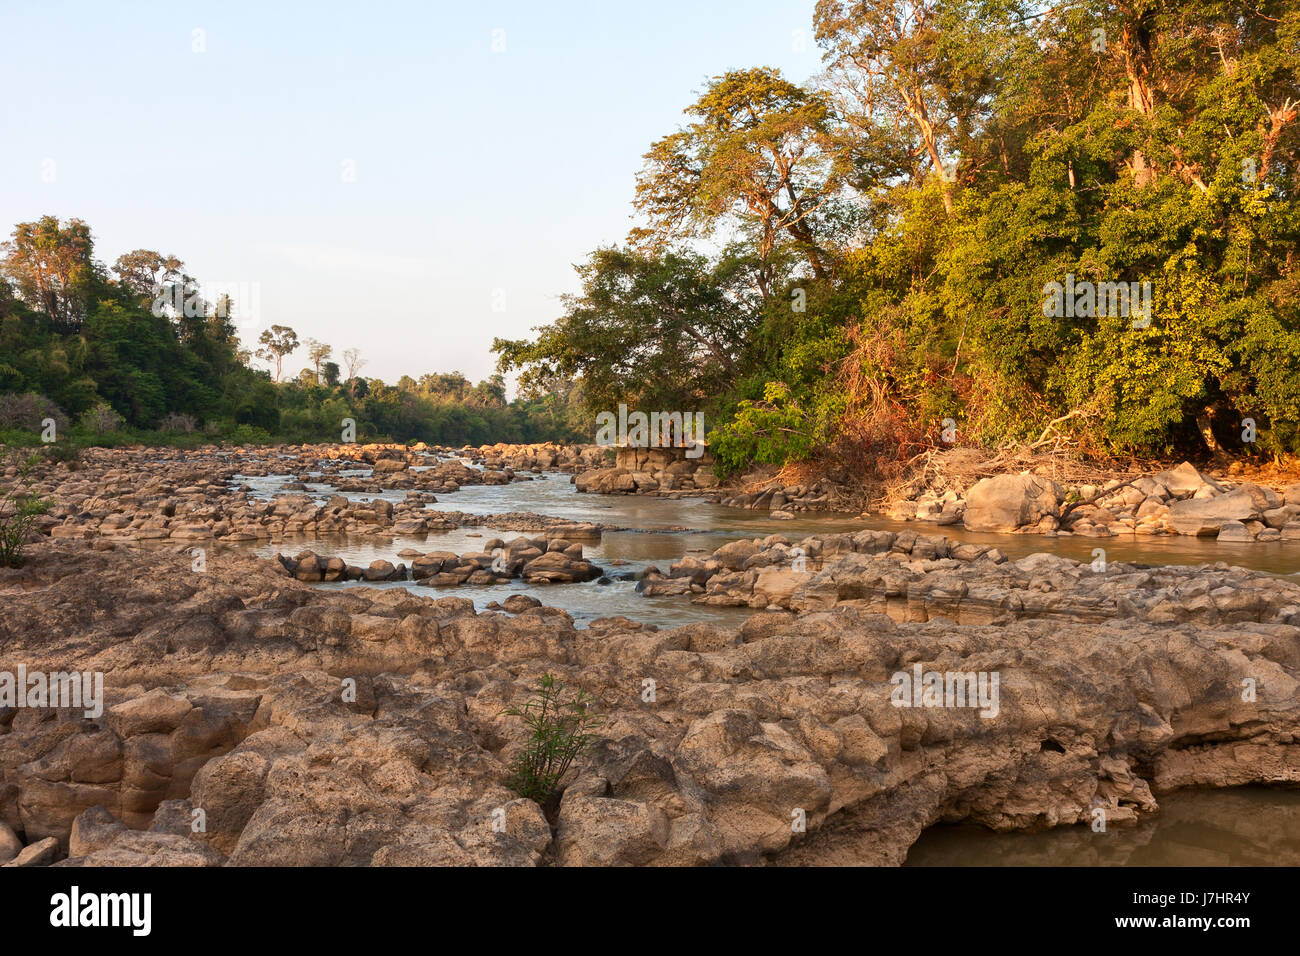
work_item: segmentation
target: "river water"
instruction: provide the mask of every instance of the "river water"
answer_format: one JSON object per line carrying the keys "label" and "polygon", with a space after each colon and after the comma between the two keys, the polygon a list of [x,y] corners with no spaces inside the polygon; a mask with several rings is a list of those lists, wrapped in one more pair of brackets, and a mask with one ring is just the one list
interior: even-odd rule
{"label": "river water", "polygon": [[[434,508],[486,515],[520,511],[629,529],[605,532],[598,541],[582,541],[585,556],[612,574],[634,573],[654,564],[663,570],[687,554],[705,555],[731,540],[781,533],[794,540],[811,534],[869,529],[910,530],[995,546],[1012,558],[1045,551],[1092,562],[1097,548],[1104,548],[1107,561],[1195,565],[1223,562],[1278,574],[1300,572],[1300,542],[1233,544],[1183,536],[1123,536],[1103,539],[1069,536],[975,534],[956,527],[827,514],[802,515],[790,520],[772,519],[767,512],[726,507],[699,499],[577,494],[568,475],[554,473],[506,485],[468,485],[439,499]],[[684,597],[645,598],[636,593],[633,581],[596,582],[531,588],[517,580],[505,585],[433,589],[405,581],[378,585],[408,587],[423,593],[471,597],[479,608],[525,590],[570,613],[580,625],[598,617],[619,615],[665,627],[705,620],[741,620],[750,610],[693,605]],[[380,537],[337,535],[286,537],[282,543],[258,542],[253,550],[266,557],[309,549],[364,566],[379,558],[399,563],[401,550],[476,552],[493,536],[507,540],[525,533],[486,526],[409,536]],[[283,484],[298,481],[298,476],[283,475],[235,479],[261,498],[279,495]],[[344,496],[360,501],[378,497],[397,502],[406,498],[404,489],[377,494],[348,493]],[[336,492],[329,484],[308,482],[308,493],[322,500]],[[355,586],[341,583],[322,587]]]}
{"label": "river water", "polygon": [[931,827],[911,848],[905,866],[1300,866],[1300,790],[1245,787],[1226,790],[1186,790],[1157,797],[1161,810],[1136,825],[1108,828],[1106,832],[1094,832],[1089,825],[1060,827],[1036,833],[998,833],[972,825]]}
{"label": "river water", "polygon": [[[1012,559],[1040,551],[1091,561],[1102,547],[1108,561],[1193,565],[1223,562],[1281,575],[1300,572],[1300,542],[1233,544],[1181,536],[1128,536],[1100,539],[1088,537],[980,534],[931,524],[825,514],[775,520],[765,512],[725,507],[702,500],[577,494],[568,475],[556,473],[506,485],[470,485],[440,498],[434,508],[482,515],[523,512],[622,527],[583,543],[584,555],[613,574],[635,572],[653,564],[663,569],[687,554],[707,554],[731,540],[781,533],[793,540],[812,534],[870,529],[909,530],[998,547]],[[929,829],[911,850],[906,866],[1035,865],[1300,865],[1300,791],[1251,787],[1225,791],[1190,791],[1160,796],[1161,811],[1137,825],[1098,834],[1086,826],[1061,827],[1038,833],[997,833],[973,826],[940,826]],[[632,581],[528,587],[518,580],[496,587],[429,588],[407,581],[369,586],[405,587],[434,596],[471,597],[478,608],[524,591],[570,613],[580,626],[596,617],[621,615],[665,628],[702,620],[741,622],[750,610],[693,605],[684,597],[643,598]],[[398,563],[400,550],[482,551],[485,540],[531,534],[486,526],[392,538],[339,535],[288,537],[281,543],[256,542],[252,549],[266,557],[309,549],[364,566],[379,558]],[[300,480],[296,475],[237,478],[259,497],[277,497],[283,484]],[[404,500],[405,489],[375,494],[345,493],[348,498]],[[336,492],[329,484],[307,482],[308,493],[322,500]],[[319,587],[344,589],[353,583],[329,583]]]}

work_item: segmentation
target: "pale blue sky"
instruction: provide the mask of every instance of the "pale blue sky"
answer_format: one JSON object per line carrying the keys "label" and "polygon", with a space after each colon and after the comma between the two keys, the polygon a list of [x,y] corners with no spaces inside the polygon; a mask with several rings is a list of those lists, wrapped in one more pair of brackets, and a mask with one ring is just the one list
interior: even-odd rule
{"label": "pale blue sky", "polygon": [[[520,337],[559,314],[558,295],[577,287],[571,266],[598,245],[622,241],[629,227],[635,175],[649,143],[674,129],[708,77],[730,69],[770,64],[800,82],[819,70],[819,52],[810,37],[813,0],[660,0],[656,2],[292,2],[80,2],[0,0],[0,82],[3,86],[0,162],[0,230],[47,213],[89,221],[101,261],[140,247],[178,255],[199,279],[258,284],[261,325],[285,324],[342,349],[356,345],[370,361],[362,373],[392,382],[401,374],[460,369],[474,381],[492,372],[492,336]],[[307,361],[300,351],[285,366],[295,373]],[[356,181],[345,182],[345,162],[352,162]],[[206,50],[195,53],[196,29]]]}

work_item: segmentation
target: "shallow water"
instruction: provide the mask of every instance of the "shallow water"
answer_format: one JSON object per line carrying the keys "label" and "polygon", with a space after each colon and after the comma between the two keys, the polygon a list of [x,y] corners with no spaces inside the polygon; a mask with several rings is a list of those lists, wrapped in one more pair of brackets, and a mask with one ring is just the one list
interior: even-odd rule
{"label": "shallow water", "polygon": [[1086,825],[1060,827],[1037,833],[998,833],[976,826],[935,826],[926,831],[908,853],[907,866],[1300,866],[1300,790],[1248,787],[1225,790],[1189,790],[1159,796],[1160,811],[1136,825],[1110,828],[1099,834]]}
{"label": "shallow water", "polygon": [[[998,547],[1012,559],[1043,551],[1091,562],[1096,548],[1105,548],[1107,561],[1194,565],[1222,562],[1277,574],[1295,575],[1300,567],[1300,542],[1233,544],[1180,536],[1087,537],[982,534],[926,523],[825,514],[773,520],[767,512],[725,507],[702,500],[577,494],[567,474],[549,474],[527,481],[495,486],[469,486],[440,498],[434,509],[480,514],[523,512],[624,527],[583,543],[584,555],[613,574],[634,572],[652,564],[664,568],[689,553],[709,553],[728,541],[780,533],[794,540],[810,534],[868,529],[909,530]],[[975,826],[935,827],[924,833],[907,858],[908,866],[1049,865],[1300,865],[1300,791],[1258,788],[1218,791],[1188,791],[1160,797],[1160,812],[1137,825],[1094,834],[1089,826],[1064,827],[1033,834],[992,832]],[[570,613],[580,626],[597,617],[621,615],[665,628],[697,621],[741,622],[751,610],[694,605],[685,597],[642,598],[631,581],[531,587],[517,581],[493,587],[428,588],[405,581],[370,586],[407,587],[428,595],[470,597],[478,608],[524,591]],[[338,535],[287,538],[281,543],[256,542],[252,549],[266,557],[309,549],[365,566],[378,558],[398,563],[400,550],[482,551],[485,540],[531,534],[486,526],[391,538]],[[242,479],[260,496],[272,497],[297,475]],[[327,484],[307,483],[311,493],[323,498],[336,492]],[[405,499],[405,489],[377,495],[394,502]],[[346,493],[349,498],[368,500],[373,495]],[[334,583],[319,587],[342,588],[357,585]]]}
{"label": "shallow water", "polygon": [[[526,512],[578,521],[591,521],[629,529],[605,532],[599,540],[583,541],[584,555],[613,575],[639,571],[653,564],[663,570],[689,553],[707,554],[731,540],[781,533],[794,540],[811,534],[877,529],[945,535],[956,540],[995,546],[1013,558],[1044,551],[1092,562],[1095,549],[1104,548],[1107,561],[1197,565],[1224,562],[1278,574],[1294,574],[1300,567],[1300,542],[1233,544],[1182,536],[1132,536],[1101,539],[1068,536],[1006,535],[967,532],[957,527],[830,514],[801,515],[791,520],[772,519],[767,512],[727,507],[699,499],[578,494],[566,474],[550,473],[531,480],[502,485],[470,485],[440,498],[433,509],[479,514]],[[407,586],[422,593],[473,598],[478,608],[528,589],[551,606],[566,610],[579,622],[616,614],[665,627],[698,621],[739,621],[749,610],[694,605],[685,597],[643,598],[635,592],[635,582],[588,583],[531,588],[517,581],[505,585],[431,589],[405,581],[378,586]],[[252,548],[261,556],[291,555],[307,549],[342,557],[350,564],[367,565],[376,560],[411,561],[397,556],[401,550],[481,551],[486,540],[496,537],[508,540],[525,533],[484,526],[393,538],[332,535],[287,538],[281,543],[257,542]],[[273,497],[298,476],[283,475],[237,479],[260,497]],[[376,494],[342,493],[354,501],[381,498],[396,502],[405,499],[405,489]],[[335,492],[329,483],[307,482],[308,493],[323,501]],[[350,584],[328,584],[323,587],[346,587]]]}

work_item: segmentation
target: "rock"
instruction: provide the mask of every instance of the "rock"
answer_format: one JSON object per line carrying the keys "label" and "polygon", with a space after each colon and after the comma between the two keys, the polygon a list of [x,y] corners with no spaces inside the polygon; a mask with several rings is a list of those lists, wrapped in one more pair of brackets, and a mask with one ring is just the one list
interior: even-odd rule
{"label": "rock", "polygon": [[387,581],[397,579],[397,571],[393,564],[385,560],[375,560],[362,573],[363,579],[367,581]]}
{"label": "rock", "polygon": [[741,539],[724,545],[713,553],[713,559],[729,570],[740,570],[748,559],[758,552],[759,548],[756,542],[746,539]]}
{"label": "rock", "polygon": [[513,594],[506,598],[503,603],[504,609],[511,613],[518,614],[542,605],[541,601],[534,597],[522,594]]}
{"label": "rock", "polygon": [[[859,531],[734,543],[674,566],[672,578],[702,602],[791,608],[671,629],[614,617],[581,622],[552,607],[477,614],[471,600],[400,588],[319,588],[297,581],[288,565],[218,548],[198,574],[185,553],[124,547],[105,553],[78,539],[43,540],[23,568],[0,571],[5,656],[38,671],[78,666],[105,674],[105,715],[98,722],[67,711],[0,710],[0,818],[28,839],[87,850],[54,865],[518,865],[576,862],[670,865],[744,864],[814,850],[828,820],[852,820],[854,863],[899,864],[925,827],[947,820],[1003,831],[1089,823],[1097,806],[1118,822],[1152,813],[1156,794],[1177,788],[1293,784],[1300,736],[1300,583],[1225,565],[1154,568],[1112,560],[1104,571],[1055,556],[1009,560],[996,549],[911,532]],[[505,710],[531,700],[544,673],[592,695],[603,719],[565,784],[554,847],[541,809],[503,786],[528,730]],[[916,666],[935,674],[1000,674],[997,715],[966,706],[895,706],[891,684]],[[190,519],[201,505],[174,491],[260,467],[234,458],[205,460],[167,480],[172,512]],[[86,502],[120,484],[93,471],[82,491],[60,491],[75,513],[103,510]],[[507,553],[568,568],[569,549],[544,553],[527,539]],[[573,541],[571,528],[523,515],[524,530]],[[152,494],[144,471],[122,480],[122,496]],[[294,450],[276,473],[303,474],[317,466]],[[189,808],[205,811],[206,833],[186,831]],[[483,568],[452,554],[454,576]],[[1242,701],[1243,679],[1257,682],[1258,699]],[[264,502],[255,518],[289,521]],[[790,821],[805,819],[809,834],[796,838]]]}
{"label": "rock", "polygon": [[108,846],[129,828],[102,806],[95,806],[83,812],[74,820],[69,841],[69,857],[85,856]]}
{"label": "rock", "polygon": [[0,820],[0,864],[4,864],[15,858],[23,849],[23,845],[14,832],[6,823]]}
{"label": "rock", "polygon": [[576,561],[568,557],[562,551],[552,551],[533,559],[523,566],[522,575],[525,581],[531,584],[540,583],[568,583],[593,580],[601,576],[602,572],[599,568],[587,561]]}
{"label": "rock", "polygon": [[3,866],[10,867],[43,867],[51,865],[57,857],[59,846],[58,841],[52,837],[48,837],[26,847]]}
{"label": "rock", "polygon": [[1281,529],[1291,520],[1295,513],[1290,507],[1279,507],[1268,510],[1263,513],[1263,520],[1268,527],[1276,529]]}
{"label": "rock", "polygon": [[1225,521],[1219,528],[1217,540],[1221,542],[1251,542],[1255,540],[1255,536],[1246,525],[1238,521]]}
{"label": "rock", "polygon": [[1154,476],[1154,480],[1160,483],[1172,494],[1176,496],[1186,496],[1191,495],[1207,486],[1207,479],[1189,462],[1184,462],[1175,468],[1158,473]]}
{"label": "rock", "polygon": [[1010,532],[1027,525],[1035,524],[1045,516],[1058,516],[1063,493],[1060,485],[1048,479],[1031,475],[1003,475],[984,479],[975,484],[967,494],[964,521],[966,528],[973,531]]}
{"label": "rock", "polygon": [[225,865],[226,859],[220,853],[186,836],[164,832],[126,830],[108,845],[81,856],[72,856],[54,865],[60,867],[119,867],[136,866],[159,867],[209,867]]}
{"label": "rock", "polygon": [[562,801],[557,831],[557,862],[566,866],[645,866],[660,857],[667,846],[671,830],[669,819],[661,809],[647,803],[582,795],[571,789]]}
{"label": "rock", "polygon": [[1259,509],[1249,493],[1239,490],[1210,498],[1179,501],[1171,505],[1167,521],[1168,527],[1175,533],[1187,535],[1216,535],[1225,523],[1255,520],[1261,516]]}
{"label": "rock", "polygon": [[158,733],[169,733],[177,728],[193,708],[191,702],[182,696],[173,696],[160,689],[154,689],[138,698],[110,707],[107,713],[108,724],[119,737],[123,739],[143,734]]}
{"label": "rock", "polygon": [[1257,509],[1260,513],[1281,507],[1283,503],[1283,498],[1270,488],[1247,482],[1243,482],[1234,489],[1234,493],[1242,493],[1249,496]]}

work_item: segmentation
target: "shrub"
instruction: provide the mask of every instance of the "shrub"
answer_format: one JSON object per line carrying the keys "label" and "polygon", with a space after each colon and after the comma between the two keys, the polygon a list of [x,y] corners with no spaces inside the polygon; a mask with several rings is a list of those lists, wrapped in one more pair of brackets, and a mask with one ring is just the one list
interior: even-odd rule
{"label": "shrub", "polygon": [[536,801],[546,809],[554,809],[559,793],[559,785],[574,759],[588,747],[594,738],[587,730],[602,720],[590,711],[592,699],[581,690],[568,702],[563,701],[563,685],[557,682],[554,675],[547,673],[541,678],[538,694],[521,708],[507,708],[503,714],[521,717],[530,732],[530,738],[524,750],[512,761],[506,786],[522,796]]}
{"label": "shrub", "polygon": [[198,426],[198,422],[194,415],[182,413],[170,412],[162,421],[159,426],[159,431],[168,434],[193,434]]}
{"label": "shrub", "polygon": [[229,439],[232,443],[246,445],[262,445],[272,443],[272,438],[268,430],[252,425],[240,424],[231,432]]}
{"label": "shrub", "polygon": [[21,466],[19,474],[10,487],[0,498],[0,567],[18,568],[25,562],[24,549],[34,527],[37,518],[47,512],[50,506],[48,501],[20,493],[28,479],[32,468],[37,460],[37,456],[32,456]]}
{"label": "shrub", "polygon": [[100,402],[82,415],[80,422],[81,427],[88,431],[100,436],[117,432],[124,422],[124,418],[106,403]]}
{"label": "shrub", "polygon": [[817,426],[800,403],[792,398],[791,388],[780,382],[767,382],[762,401],[741,401],[733,419],[716,430],[710,437],[710,448],[715,457],[715,470],[719,477],[725,477],[754,463],[781,463],[807,458],[817,443],[820,434]]}
{"label": "shrub", "polygon": [[30,432],[42,432],[46,419],[52,419],[55,424],[56,434],[65,430],[68,425],[67,415],[51,400],[36,393],[0,395],[0,429],[19,429]]}
{"label": "shrub", "polygon": [[67,440],[42,445],[41,454],[49,461],[53,463],[65,463],[69,470],[77,470],[81,462],[82,448],[75,442]]}

